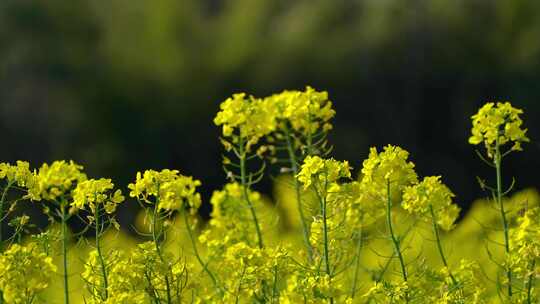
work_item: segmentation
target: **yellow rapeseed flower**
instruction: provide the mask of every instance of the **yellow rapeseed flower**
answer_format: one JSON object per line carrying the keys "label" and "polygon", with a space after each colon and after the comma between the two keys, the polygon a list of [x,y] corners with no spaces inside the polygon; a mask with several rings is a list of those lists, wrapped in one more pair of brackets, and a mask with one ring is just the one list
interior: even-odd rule
{"label": "yellow rapeseed flower", "polygon": [[22,161],[17,161],[15,166],[8,163],[0,163],[0,179],[7,179],[8,184],[16,184],[21,187],[25,187],[30,186],[35,182],[35,175],[30,170],[30,166],[28,162]]}
{"label": "yellow rapeseed flower", "polygon": [[328,94],[325,90],[320,92],[308,86],[304,91],[284,91],[266,98],[265,101],[277,109],[278,120],[282,122],[289,122],[293,130],[302,133],[316,133],[321,127],[325,132],[332,128],[330,121],[336,114],[332,102],[328,100]]}
{"label": "yellow rapeseed flower", "polygon": [[337,181],[342,178],[351,178],[351,168],[347,161],[340,162],[333,159],[324,159],[318,156],[307,156],[297,177],[299,181],[304,185],[304,189],[308,189],[312,184],[314,180],[317,180],[328,185]]}
{"label": "yellow rapeseed flower", "polygon": [[12,303],[16,304],[29,303],[42,291],[48,287],[57,269],[53,263],[52,258],[41,252],[36,244],[30,243],[29,245],[23,246],[16,244],[13,245],[0,256],[0,290],[2,290],[4,298],[7,303]]}
{"label": "yellow rapeseed flower", "polygon": [[523,111],[514,107],[508,102],[503,103],[498,102],[496,103],[486,103],[477,113],[471,117],[473,125],[472,130],[472,135],[469,139],[469,144],[477,145],[484,142],[489,157],[493,157],[493,152],[497,144],[501,146],[509,143],[513,144],[510,150],[518,151],[522,151],[521,143],[530,141],[526,136],[527,129],[522,128],[522,121],[520,117]]}
{"label": "yellow rapeseed flower", "polygon": [[431,219],[430,208],[432,208],[438,225],[445,230],[450,230],[453,226],[459,214],[460,208],[452,202],[454,195],[448,187],[442,183],[439,176],[430,176],[424,178],[422,182],[405,188],[403,194],[402,207],[410,213],[415,214],[428,221]]}
{"label": "yellow rapeseed flower", "polygon": [[97,180],[93,179],[87,180],[79,183],[73,192],[73,201],[71,205],[79,209],[83,209],[87,207],[94,212],[96,206],[103,205],[106,213],[111,214],[116,210],[117,205],[124,201],[124,197],[122,194],[121,190],[117,190],[113,193],[111,193],[114,187],[111,179],[106,179],[102,178]]}
{"label": "yellow rapeseed flower", "polygon": [[392,199],[397,199],[404,187],[411,185],[417,182],[417,175],[414,169],[414,164],[408,160],[409,153],[405,150],[396,146],[389,145],[384,147],[384,151],[379,153],[375,147],[371,148],[369,156],[363,163],[361,182],[365,191],[374,199],[386,201],[387,197],[387,186],[390,182]]}
{"label": "yellow rapeseed flower", "polygon": [[34,200],[39,200],[43,199],[49,201],[54,201],[65,195],[69,195],[79,182],[85,181],[87,179],[86,175],[82,172],[83,167],[71,161],[69,163],[65,161],[54,161],[51,165],[45,164],[42,165],[38,172],[35,183],[29,187],[29,197]]}
{"label": "yellow rapeseed flower", "polygon": [[[165,169],[159,172],[152,170],[147,170],[142,174],[138,171],[135,183],[129,184],[128,187],[131,190],[130,197],[134,197],[148,203],[157,203],[159,209],[168,211],[181,210],[185,207],[190,207],[192,212],[196,212],[201,203],[201,196],[195,189],[202,184],[200,181],[187,176],[181,175],[178,170],[173,170]],[[156,201],[151,201],[152,196]]]}

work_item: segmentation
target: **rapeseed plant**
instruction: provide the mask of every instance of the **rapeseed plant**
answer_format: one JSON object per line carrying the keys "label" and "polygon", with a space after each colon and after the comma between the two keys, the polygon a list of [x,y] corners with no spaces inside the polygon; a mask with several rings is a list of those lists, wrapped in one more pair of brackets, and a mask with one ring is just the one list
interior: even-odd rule
{"label": "rapeseed plant", "polygon": [[[348,162],[333,160],[327,138],[336,113],[327,93],[308,87],[302,91],[286,91],[262,99],[243,93],[235,94],[222,103],[214,121],[221,129],[221,141],[227,153],[222,159],[228,183],[214,192],[209,202],[212,208],[209,221],[201,222],[197,214],[202,202],[199,192],[201,182],[176,170],[149,170],[137,173],[135,181],[128,185],[129,196],[141,204],[143,215],[136,230],[145,241],[139,242],[124,234],[115,218],[117,207],[127,199],[111,179],[88,179],[81,166],[73,162],[57,161],[34,170],[24,161],[0,164],[0,224],[10,225],[15,233],[0,241],[0,303],[53,303],[57,301],[100,304],[163,303],[441,303],[449,304],[480,303],[539,303],[538,283],[540,272],[540,195],[531,189],[508,196],[514,185],[503,190],[502,160],[528,141],[519,110],[506,103],[487,103],[472,117],[473,125],[469,142],[475,145],[483,144],[486,153],[478,153],[482,160],[495,169],[496,187],[480,179],[482,188],[491,192],[493,199],[476,202],[459,223],[460,209],[454,201],[456,195],[444,184],[441,176],[419,177],[407,151],[389,144],[380,151],[372,147],[356,179]],[[18,211],[23,201],[38,201],[52,223],[59,222],[59,230],[52,227],[34,236],[30,218]],[[254,188],[271,171],[287,174],[276,179],[277,205]],[[94,232],[94,243],[86,242],[83,233],[69,235],[67,221],[74,216],[86,222],[86,231]],[[69,286],[84,286],[85,292],[71,294]],[[54,284],[57,271],[62,276],[63,289]],[[80,240],[71,249],[68,260],[68,244],[71,239]],[[459,244],[459,250],[451,250],[450,244]],[[185,238],[174,235],[180,229]],[[485,244],[485,252],[477,249]]]}

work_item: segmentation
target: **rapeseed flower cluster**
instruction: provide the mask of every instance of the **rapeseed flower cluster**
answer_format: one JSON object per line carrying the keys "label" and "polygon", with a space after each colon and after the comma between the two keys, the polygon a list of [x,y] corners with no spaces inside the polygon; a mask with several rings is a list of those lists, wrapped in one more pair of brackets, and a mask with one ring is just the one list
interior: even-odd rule
{"label": "rapeseed flower cluster", "polygon": [[305,159],[297,178],[303,185],[304,189],[308,189],[313,183],[330,184],[334,183],[343,178],[351,178],[351,168],[347,161],[340,162],[332,159],[325,160],[317,156],[309,156]]}
{"label": "rapeseed flower cluster", "polygon": [[72,161],[68,162],[64,161],[54,161],[51,165],[44,163],[39,169],[37,174],[35,183],[31,185],[28,190],[29,196],[32,199],[37,201],[44,200],[53,202],[58,200],[67,199],[78,183],[86,180],[87,176],[82,172],[83,167]]}
{"label": "rapeseed flower cluster", "polygon": [[0,256],[0,288],[7,303],[22,304],[33,303],[37,301],[39,294],[47,288],[56,274],[57,267],[53,263],[52,257],[48,256],[39,249],[34,242],[24,246],[15,243]]}
{"label": "rapeseed flower cluster", "polygon": [[418,216],[428,221],[431,221],[431,213],[433,213],[436,219],[436,223],[443,229],[448,231],[453,227],[456,220],[459,215],[460,208],[452,202],[454,195],[449,188],[440,181],[441,176],[430,176],[424,178],[421,182],[412,186],[409,186],[404,189],[402,207],[409,212]]}
{"label": "rapeseed flower cluster", "polygon": [[6,179],[8,184],[12,185],[16,184],[17,186],[22,187],[32,186],[35,181],[35,175],[30,169],[30,163],[23,161],[17,161],[15,166],[8,163],[0,163],[0,179]]}
{"label": "rapeseed flower cluster", "polygon": [[497,102],[496,104],[491,102],[484,105],[472,118],[473,126],[472,131],[472,135],[469,139],[469,144],[477,145],[483,142],[489,156],[493,157],[496,146],[502,146],[509,143],[513,144],[510,150],[517,151],[522,151],[521,143],[530,142],[526,135],[527,129],[522,128],[523,123],[520,115],[524,112],[520,109],[515,108],[508,102]]}
{"label": "rapeseed flower cluster", "polygon": [[361,182],[364,186],[364,188],[374,200],[379,200],[385,203],[388,198],[388,194],[387,187],[390,187],[391,200],[399,200],[403,189],[417,182],[418,178],[414,168],[414,164],[408,160],[409,153],[405,150],[396,146],[389,145],[384,147],[383,151],[379,153],[375,147],[370,149],[369,157],[363,162]]}
{"label": "rapeseed flower cluster", "polygon": [[82,209],[89,208],[93,213],[98,208],[103,208],[106,213],[111,214],[115,212],[118,204],[122,203],[125,199],[121,190],[117,190],[112,193],[114,185],[110,179],[101,178],[97,180],[93,179],[87,180],[79,183],[73,192],[73,199],[72,206],[78,209]]}
{"label": "rapeseed flower cluster", "polygon": [[134,197],[141,201],[152,204],[156,204],[159,210],[170,211],[174,211],[181,210],[188,207],[192,210],[197,210],[201,203],[201,199],[200,194],[196,192],[196,188],[200,186],[201,182],[190,177],[181,175],[178,170],[171,170],[165,169],[161,171],[147,170],[142,174],[138,171],[135,182],[128,185],[130,192],[130,197]]}
{"label": "rapeseed flower cluster", "polygon": [[[284,91],[266,98],[266,102],[276,109],[278,122],[282,124],[288,124],[294,131],[305,134],[314,134],[320,130],[327,131],[333,129],[330,120],[336,115],[332,102],[328,100],[328,93],[325,91],[319,92],[309,86],[303,91]],[[279,126],[283,128],[288,126]]]}

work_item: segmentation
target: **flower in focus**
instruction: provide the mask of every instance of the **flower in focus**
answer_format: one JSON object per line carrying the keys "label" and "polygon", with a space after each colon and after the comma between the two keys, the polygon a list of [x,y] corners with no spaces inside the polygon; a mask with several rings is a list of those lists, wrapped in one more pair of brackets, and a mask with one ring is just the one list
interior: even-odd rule
{"label": "flower in focus", "polygon": [[106,179],[102,178],[97,180],[93,179],[87,180],[79,183],[73,192],[73,199],[72,206],[81,209],[88,207],[94,212],[98,206],[104,206],[106,213],[111,214],[116,210],[117,205],[124,201],[124,197],[122,194],[121,190],[117,190],[113,193],[111,193],[114,187],[111,179]]}
{"label": "flower in focus", "polygon": [[222,133],[224,138],[231,138],[234,143],[238,143],[241,139],[248,147],[258,142],[260,138],[274,131],[276,127],[276,117],[275,108],[262,100],[252,97],[248,97],[243,93],[237,93],[220,104],[220,110],[215,117],[214,122],[217,126],[222,126]]}
{"label": "flower in focus", "polygon": [[471,118],[473,124],[472,131],[472,135],[469,139],[469,144],[477,145],[484,142],[489,157],[493,157],[493,152],[497,145],[502,146],[508,143],[512,143],[511,151],[522,151],[521,143],[530,141],[526,136],[527,129],[522,128],[522,121],[520,117],[523,111],[514,107],[508,102],[503,103],[499,102],[496,103],[487,103]]}
{"label": "flower in focus", "polygon": [[318,156],[309,156],[305,159],[297,178],[304,185],[304,189],[308,189],[312,184],[314,180],[328,184],[334,183],[335,182],[342,178],[351,178],[351,168],[347,161],[340,162],[333,159],[323,159]]}
{"label": "flower in focus", "polygon": [[71,161],[69,163],[65,161],[54,161],[51,165],[43,164],[39,170],[36,178],[36,182],[31,185],[28,190],[30,198],[38,201],[42,199],[49,201],[55,201],[63,196],[71,194],[71,192],[78,183],[86,180],[87,179],[86,175],[82,172],[83,167]]}
{"label": "flower in focus", "polygon": [[[139,172],[137,173],[136,182],[128,185],[128,188],[131,190],[130,197],[134,197],[144,202],[157,204],[158,209],[168,211],[181,210],[186,207],[190,207],[191,212],[195,212],[201,204],[201,196],[195,189],[202,184],[201,182],[190,177],[181,175],[178,170],[171,170],[165,169],[159,172],[152,170],[147,170],[142,174]],[[153,197],[155,202],[149,201]]]}
{"label": "flower in focus", "polygon": [[401,194],[402,189],[417,182],[418,178],[414,168],[414,164],[408,160],[409,153],[405,150],[396,146],[389,145],[384,147],[384,151],[379,153],[375,147],[371,148],[369,156],[363,163],[361,184],[362,183],[366,192],[376,199],[382,199],[384,202],[387,198],[387,187],[389,182],[391,189],[391,193],[392,199],[397,199]]}
{"label": "flower in focus", "polygon": [[325,131],[332,129],[330,121],[336,114],[331,101],[328,100],[328,93],[325,91],[319,92],[309,86],[303,91],[284,91],[266,98],[265,101],[278,110],[278,120],[284,122],[289,122],[293,130],[302,133],[306,133],[313,134],[321,128]]}

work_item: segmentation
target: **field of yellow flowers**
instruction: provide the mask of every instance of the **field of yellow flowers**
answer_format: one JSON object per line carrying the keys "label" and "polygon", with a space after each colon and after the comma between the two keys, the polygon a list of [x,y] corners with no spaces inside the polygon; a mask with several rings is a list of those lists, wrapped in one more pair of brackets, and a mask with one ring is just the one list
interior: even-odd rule
{"label": "field of yellow flowers", "polygon": [[[478,178],[480,187],[490,194],[488,199],[476,201],[469,212],[456,224],[461,212],[442,176],[419,176],[407,150],[391,145],[371,149],[358,174],[354,176],[348,162],[331,159],[331,146],[327,141],[335,111],[327,93],[307,87],[305,91],[288,91],[262,98],[237,93],[222,103],[213,123],[222,128],[223,166],[228,183],[213,194],[211,219],[206,223],[198,217],[201,181],[173,169],[151,170],[138,173],[127,189],[119,189],[111,179],[88,177],[82,166],[72,161],[57,161],[35,168],[25,161],[0,164],[0,220],[9,224],[15,232],[0,239],[0,303],[394,303],[539,303],[540,293],[537,287],[540,274],[540,195],[533,189],[515,190],[513,185],[503,185],[502,168],[507,157],[513,157],[529,139],[522,125],[522,111],[507,103],[486,103],[472,118],[471,145],[476,146],[479,161],[492,168],[493,175]],[[125,234],[115,219],[116,208],[128,198],[144,207],[135,227],[141,237],[138,241]],[[14,217],[12,213],[25,203],[39,204],[51,223],[46,231],[29,236],[26,227],[33,221],[26,215]],[[267,176],[271,167],[283,173],[274,179],[278,189],[275,203],[253,189],[256,184]],[[71,232],[66,222],[73,216],[83,220],[94,237],[86,238]]]}

